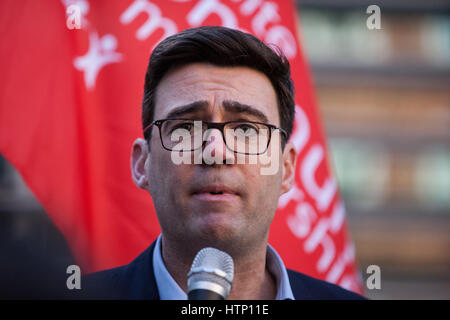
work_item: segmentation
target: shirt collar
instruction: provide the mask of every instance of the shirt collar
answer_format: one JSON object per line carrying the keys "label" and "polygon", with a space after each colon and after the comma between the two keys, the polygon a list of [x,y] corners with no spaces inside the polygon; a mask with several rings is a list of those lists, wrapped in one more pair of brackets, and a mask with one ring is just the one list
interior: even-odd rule
{"label": "shirt collar", "polygon": [[[161,301],[162,300],[187,300],[187,295],[174,280],[167,270],[162,258],[161,247],[161,234],[156,241],[155,248],[153,252],[153,269]],[[269,271],[276,279],[277,291],[276,300],[294,299],[287,272],[283,262],[277,252],[268,244],[268,247],[266,260],[266,264]]]}

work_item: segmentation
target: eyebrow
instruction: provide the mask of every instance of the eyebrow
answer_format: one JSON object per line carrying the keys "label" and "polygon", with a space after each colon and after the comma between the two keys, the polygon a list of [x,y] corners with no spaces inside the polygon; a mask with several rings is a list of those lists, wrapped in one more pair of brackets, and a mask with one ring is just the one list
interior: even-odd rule
{"label": "eyebrow", "polygon": [[[223,100],[223,107],[227,112],[232,113],[246,114],[258,118],[259,121],[266,123],[268,123],[268,117],[262,112],[256,108],[249,105],[245,104],[232,100]],[[206,109],[209,105],[208,101],[204,100],[200,100],[181,106],[177,107],[172,110],[167,114],[166,118],[173,118],[182,117],[188,114],[197,112]]]}
{"label": "eyebrow", "polygon": [[256,108],[249,105],[240,103],[240,102],[230,100],[227,100],[223,101],[223,106],[226,111],[232,113],[243,113],[258,118],[261,122],[268,123],[268,117],[262,112]]}
{"label": "eyebrow", "polygon": [[209,104],[206,100],[199,100],[201,101],[197,101],[181,106],[177,107],[170,111],[166,116],[166,118],[173,118],[182,117],[186,115],[186,114],[193,113],[203,110],[207,108]]}

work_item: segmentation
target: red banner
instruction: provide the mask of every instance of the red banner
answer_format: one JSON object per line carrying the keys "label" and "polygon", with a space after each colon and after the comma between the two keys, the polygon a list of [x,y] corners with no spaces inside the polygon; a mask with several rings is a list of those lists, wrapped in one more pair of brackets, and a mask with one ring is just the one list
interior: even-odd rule
{"label": "red banner", "polygon": [[267,43],[279,46],[290,60],[296,89],[296,120],[292,139],[299,153],[295,188],[280,199],[278,211],[271,227],[270,242],[280,254],[288,267],[337,284],[354,291],[361,292],[360,282],[355,265],[354,248],[348,236],[344,206],[338,192],[337,184],[330,170],[325,140],[317,112],[309,71],[301,50],[296,32],[295,7],[291,1],[239,0],[183,0],[71,1],[10,1],[0,3],[0,71],[0,151],[17,168],[52,219],[66,237],[84,272],[94,271],[128,263],[150,244],[160,232],[152,201],[147,193],[137,188],[131,180],[129,160],[132,142],[141,135],[140,116],[144,77],[151,50],[161,39],[184,29],[204,25],[221,25],[248,31]]}

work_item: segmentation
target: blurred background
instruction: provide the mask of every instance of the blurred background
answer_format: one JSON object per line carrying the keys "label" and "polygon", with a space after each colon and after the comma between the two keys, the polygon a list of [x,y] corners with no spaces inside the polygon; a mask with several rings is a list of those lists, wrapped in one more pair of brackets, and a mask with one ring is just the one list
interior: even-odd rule
{"label": "blurred background", "polygon": [[[367,278],[366,267],[373,264],[381,267],[381,290],[366,290],[367,296],[374,299],[450,299],[450,3],[446,1],[428,1],[298,0],[300,31],[303,47],[311,65],[320,110],[327,136],[334,168],[346,206],[350,232],[356,247],[356,255],[363,278]],[[370,15],[366,13],[367,6],[377,4],[381,10],[381,29],[369,30],[365,24]]]}
{"label": "blurred background", "polygon": [[[450,3],[443,0],[376,1],[352,0],[296,0],[299,11],[299,34],[312,71],[321,115],[328,139],[333,169],[336,174],[347,209],[347,219],[356,249],[356,256],[364,282],[367,278],[366,269],[369,265],[378,265],[381,269],[381,289],[366,290],[366,295],[373,299],[450,299]],[[67,244],[13,167],[0,154],[0,238],[14,239],[35,244],[49,255],[60,257],[61,265],[68,265],[71,258]],[[377,4],[381,10],[381,29],[369,30],[365,24],[370,15],[366,13],[367,6]]]}

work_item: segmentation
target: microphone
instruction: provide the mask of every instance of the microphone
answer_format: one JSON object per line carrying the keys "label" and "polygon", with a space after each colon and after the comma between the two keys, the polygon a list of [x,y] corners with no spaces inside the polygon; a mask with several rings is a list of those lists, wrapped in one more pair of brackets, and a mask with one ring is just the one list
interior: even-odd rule
{"label": "microphone", "polygon": [[208,247],[199,251],[195,257],[188,275],[188,300],[223,300],[227,298],[231,289],[234,273],[234,265],[232,257],[224,252],[214,248]]}

